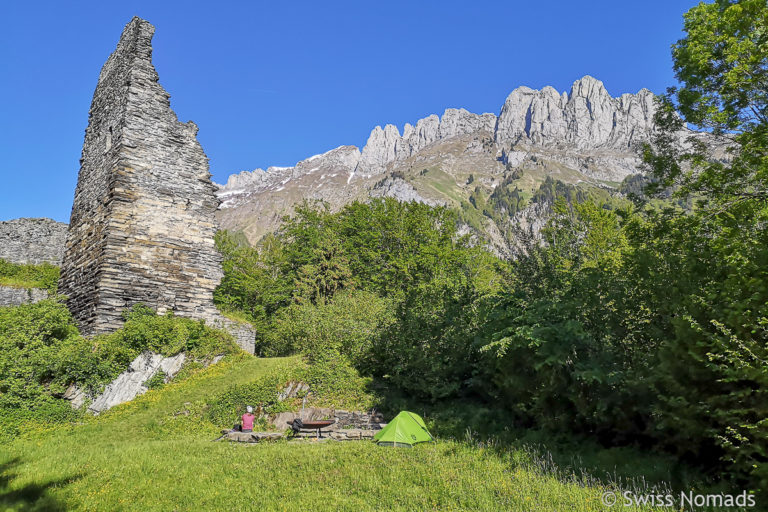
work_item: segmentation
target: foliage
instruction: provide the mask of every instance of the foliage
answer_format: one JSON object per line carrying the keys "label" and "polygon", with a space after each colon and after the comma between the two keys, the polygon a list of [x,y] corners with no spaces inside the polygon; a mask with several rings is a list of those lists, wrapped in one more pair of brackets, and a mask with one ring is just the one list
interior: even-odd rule
{"label": "foliage", "polygon": [[184,350],[194,358],[205,359],[217,354],[233,353],[238,350],[228,333],[211,328],[198,321],[174,317],[170,315],[160,316],[147,307],[139,305],[127,314],[123,329],[91,339],[80,336],[72,316],[58,297],[27,305],[0,308],[0,407],[4,432],[9,435],[19,431],[25,423],[37,421],[48,423],[73,419],[73,413],[68,401],[60,397],[71,383],[93,393],[101,391],[102,387],[127,368],[128,364],[144,350],[152,350],[169,356]]}
{"label": "foliage", "polygon": [[291,380],[291,369],[287,367],[279,367],[255,381],[250,383],[230,386],[227,390],[212,399],[207,409],[208,418],[213,424],[228,426],[238,423],[247,406],[253,406],[257,416],[261,414],[270,414],[290,410],[289,404],[278,400],[279,394],[285,384]]}
{"label": "foliage", "polygon": [[149,307],[139,304],[124,314],[125,323],[121,329],[107,336],[112,343],[127,347],[137,354],[142,351],[149,350],[167,356],[171,356],[184,352],[198,359],[220,354],[235,353],[237,349],[230,334],[225,331],[207,326],[203,320],[196,320],[174,316],[173,312],[169,311],[164,315],[159,315]]}
{"label": "foliage", "polygon": [[48,263],[36,264],[16,264],[0,259],[0,285],[27,288],[41,288],[47,290],[52,294],[55,294],[57,289],[59,276],[59,268]]}
{"label": "foliage", "polygon": [[[304,405],[308,406],[329,407],[350,410],[368,410],[374,405],[373,398],[368,389],[369,379],[362,378],[343,355],[333,351],[327,351],[317,355],[311,360],[294,360],[291,364],[278,366],[254,381],[248,383],[229,386],[225,391],[211,398],[205,409],[207,420],[214,424],[227,426],[236,423],[249,405],[254,407],[255,414],[274,414],[279,412],[293,410]],[[290,399],[281,400],[279,395],[289,382],[302,382],[310,385],[306,403]]]}
{"label": "foliage", "polygon": [[[665,187],[675,184],[680,187],[678,195],[703,194],[703,200],[716,207],[741,203],[764,202],[768,197],[768,51],[768,7],[763,0],[719,0],[710,4],[702,4],[690,10],[685,16],[686,37],[673,46],[674,66],[681,88],[671,88],[662,102],[656,121],[664,130],[659,133],[652,147],[646,147],[645,156],[650,169]],[[688,144],[681,145],[675,132],[682,127],[684,121],[709,130],[715,139],[728,146],[730,163],[710,157],[710,146],[695,138],[689,138]]]}
{"label": "foliage", "polygon": [[284,258],[281,244],[271,236],[265,237],[258,249],[239,243],[227,231],[219,231],[215,237],[216,246],[223,256],[222,264],[224,275],[220,285],[214,292],[214,302],[225,311],[237,311],[242,313],[249,321],[257,326],[262,326],[275,311],[289,303],[292,291],[292,282],[282,271]]}
{"label": "foliage", "polygon": [[641,405],[648,403],[641,391],[632,386],[633,374],[643,370],[644,348],[621,337],[630,334],[634,318],[622,288],[626,277],[620,261],[628,251],[626,236],[621,231],[620,214],[590,202],[569,205],[562,199],[555,203],[553,215],[543,233],[546,244],[529,248],[514,266],[514,292],[501,295],[491,307],[482,338],[488,341],[484,351],[498,355],[498,359],[487,361],[493,387],[491,392],[516,412],[519,420],[558,430],[563,425],[580,432],[598,434],[604,440],[625,441],[641,433],[635,423],[642,415]]}
{"label": "foliage", "polygon": [[265,355],[282,355],[298,352],[306,353],[311,359],[327,350],[334,350],[343,353],[353,361],[362,362],[381,330],[393,320],[390,304],[375,293],[359,290],[337,293],[330,302],[315,305],[311,303],[294,304],[278,312],[275,316],[268,331],[264,334],[257,351]]}
{"label": "foliage", "polygon": [[[470,335],[479,320],[475,306],[482,296],[491,294],[501,286],[503,264],[480,248],[470,246],[469,239],[458,235],[456,214],[448,209],[416,203],[401,203],[388,198],[349,204],[336,214],[321,204],[303,203],[270,243],[281,258],[267,262],[263,254],[266,248],[248,249],[254,260],[262,262],[259,272],[267,272],[283,283],[292,282],[292,294],[284,293],[281,305],[270,312],[261,332],[257,350],[264,355],[303,353],[313,358],[326,352],[338,352],[366,374],[383,376],[424,396],[439,397],[458,393],[468,385],[477,348]],[[246,293],[230,288],[231,305],[248,302]],[[237,278],[250,281],[265,294],[269,284],[259,284],[254,275]]]}
{"label": "foliage", "polygon": [[489,202],[495,210],[504,212],[511,216],[515,214],[525,206],[525,202],[523,198],[522,193],[515,184],[517,178],[513,175],[505,178],[500,185],[496,187],[489,197]]}
{"label": "foliage", "polygon": [[166,373],[162,370],[158,370],[151,378],[144,383],[144,386],[148,389],[156,389],[162,387],[165,383],[167,377]]}
{"label": "foliage", "polygon": [[55,299],[49,299],[34,304],[0,308],[0,408],[23,408],[46,402],[48,398],[48,385],[58,374],[56,364],[61,354],[61,347],[69,341],[79,336],[74,321],[65,307]]}
{"label": "foliage", "polygon": [[173,356],[183,351],[196,359],[206,359],[218,354],[234,353],[238,350],[229,333],[205,325],[203,321],[177,317],[170,312],[165,315],[157,315],[153,310],[139,303],[124,315],[126,322],[122,328],[110,334],[98,336],[91,340],[79,337],[75,337],[62,344],[56,366],[58,376],[56,380],[64,386],[74,382],[94,393],[99,392],[104,384],[114,379],[143,351],[148,350],[167,356]]}
{"label": "foliage", "polygon": [[[675,197],[696,199],[698,209],[691,215],[674,215],[671,211],[651,219],[645,239],[647,249],[666,251],[655,258],[668,289],[675,291],[671,318],[667,319],[667,340],[660,353],[659,388],[663,404],[658,407],[659,427],[673,448],[692,458],[705,450],[720,457],[737,477],[748,480],[756,487],[768,488],[768,426],[765,421],[768,348],[765,313],[768,295],[765,284],[768,273],[765,226],[768,215],[768,87],[768,5],[762,0],[722,0],[693,7],[685,16],[686,36],[673,46],[674,67],[681,86],[662,98],[656,121],[662,129],[644,152],[645,160],[657,183],[650,191],[673,188]],[[709,130],[709,144],[692,137],[682,145],[678,133],[684,121]],[[727,145],[728,159],[712,158],[712,142]],[[677,433],[685,430],[686,442],[680,442]]]}
{"label": "foliage", "polygon": [[559,198],[563,198],[569,203],[582,202],[588,198],[588,193],[581,188],[555,179],[548,175],[545,180],[534,193],[531,201],[535,203],[552,203]]}
{"label": "foliage", "polygon": [[[199,408],[232,385],[249,384],[282,365],[295,366],[295,360],[260,359],[236,354],[181,381],[177,380],[80,424],[48,431],[32,430],[0,451],[0,508],[15,510],[139,510],[146,511],[184,509],[229,510],[250,509],[257,503],[262,509],[310,508],[321,502],[331,509],[488,510],[556,510],[601,511],[600,494],[607,489],[618,491],[621,484],[640,493],[650,490],[645,482],[632,486],[613,477],[616,461],[639,478],[656,474],[655,467],[668,468],[668,461],[629,449],[619,452],[590,444],[570,452],[548,454],[559,447],[547,445],[534,449],[521,443],[506,447],[480,438],[472,433],[455,440],[441,440],[408,450],[386,449],[369,442],[321,443],[262,443],[245,448],[239,444],[210,441],[220,436],[221,425],[207,423]],[[583,457],[602,463],[591,472],[599,478],[586,476],[579,462]],[[558,469],[551,460],[564,460]],[[626,508],[630,510],[646,510],[650,507]]]}

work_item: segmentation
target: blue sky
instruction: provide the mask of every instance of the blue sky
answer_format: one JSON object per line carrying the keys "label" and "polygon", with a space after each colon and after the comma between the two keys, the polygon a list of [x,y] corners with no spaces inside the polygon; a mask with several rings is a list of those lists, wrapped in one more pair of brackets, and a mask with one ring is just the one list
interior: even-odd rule
{"label": "blue sky", "polygon": [[363,145],[375,124],[404,124],[451,107],[497,113],[510,91],[520,85],[568,90],[573,81],[588,73],[603,81],[613,96],[645,87],[659,94],[674,83],[669,46],[682,36],[682,14],[698,2],[677,0],[615,1],[387,1],[199,2],[195,1],[71,2],[2,2],[0,39],[0,221],[18,217],[47,217],[68,222],[89,106],[100,68],[115,46],[124,25],[136,14],[156,25],[153,59],[163,86],[171,95],[171,105],[182,121],[193,120],[200,126],[198,137],[210,159],[213,181],[224,182],[231,173],[272,165],[285,166],[343,144]]}

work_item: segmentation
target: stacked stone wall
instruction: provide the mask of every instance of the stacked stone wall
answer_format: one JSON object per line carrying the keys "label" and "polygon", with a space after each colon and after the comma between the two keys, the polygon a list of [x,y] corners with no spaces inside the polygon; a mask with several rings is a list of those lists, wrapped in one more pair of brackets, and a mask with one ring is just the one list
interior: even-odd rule
{"label": "stacked stone wall", "polygon": [[55,265],[61,265],[68,225],[45,218],[21,218],[7,221],[0,221],[0,259],[16,263],[24,264],[29,263],[34,264],[49,263]]}
{"label": "stacked stone wall", "polygon": [[9,306],[18,306],[18,305],[35,303],[45,299],[49,296],[46,290],[35,288],[20,288],[5,286],[0,286],[0,307]]}
{"label": "stacked stone wall", "polygon": [[208,160],[196,138],[197,126],[191,122],[181,124],[170,107],[169,95],[158,82],[158,75],[151,61],[154,26],[135,17],[125,28],[116,49],[102,68],[91,105],[63,263],[59,291],[69,297],[68,304],[83,333],[90,335],[114,330],[122,325],[122,312],[140,301],[162,313],[170,309],[180,316],[204,319],[213,324],[228,325],[213,306],[213,292],[222,278],[221,257],[214,247],[214,236],[218,226],[214,215],[218,205],[208,169]]}

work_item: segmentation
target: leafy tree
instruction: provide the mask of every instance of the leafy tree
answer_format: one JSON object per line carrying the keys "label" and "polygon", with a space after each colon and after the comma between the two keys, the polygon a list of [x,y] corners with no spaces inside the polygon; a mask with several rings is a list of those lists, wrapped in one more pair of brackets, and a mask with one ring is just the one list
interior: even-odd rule
{"label": "leafy tree", "polygon": [[[768,343],[765,314],[768,295],[765,284],[768,273],[765,226],[768,219],[768,6],[764,0],[722,0],[693,7],[685,16],[686,36],[673,46],[674,65],[680,88],[670,90],[660,105],[657,122],[661,129],[643,155],[657,182],[650,191],[673,189],[676,196],[697,200],[697,210],[689,215],[668,211],[654,219],[659,240],[645,239],[651,245],[665,249],[664,257],[657,257],[670,290],[675,291],[675,306],[667,322],[672,328],[670,339],[661,347],[657,387],[662,401],[656,413],[662,434],[681,454],[700,458],[704,452],[720,456],[736,476],[751,480],[755,487],[768,488],[768,424],[766,420]],[[709,138],[691,137],[681,142],[681,131],[684,121],[710,131]],[[727,147],[728,159],[714,158],[712,149],[719,142]]]}
{"label": "leafy tree", "polygon": [[379,335],[393,320],[393,313],[390,303],[371,292],[360,290],[345,290],[334,295],[330,300],[316,304],[308,302],[294,304],[278,312],[274,317],[269,329],[264,333],[263,340],[257,349],[265,355],[282,355],[298,352],[306,355],[310,360],[314,360],[323,354],[331,352],[344,355],[348,360],[360,364],[368,355],[371,347]]}
{"label": "leafy tree", "polygon": [[[754,200],[765,202],[768,198],[768,70],[768,10],[764,0],[719,0],[710,4],[700,4],[686,13],[684,28],[687,35],[673,46],[674,69],[682,87],[671,89],[662,101],[656,121],[663,129],[656,138],[654,146],[646,148],[646,159],[652,171],[661,181],[660,186],[680,185],[680,194],[701,193],[709,202],[731,204]],[[713,136],[728,147],[730,163],[711,158],[711,145],[704,144],[700,138],[691,137],[686,145],[679,144],[683,121],[710,131]]]}
{"label": "leafy tree", "polygon": [[263,326],[275,311],[289,304],[293,290],[292,280],[284,272],[285,259],[282,242],[270,234],[262,240],[258,248],[238,244],[227,231],[219,231],[216,236],[216,246],[223,256],[222,264],[224,275],[220,285],[214,292],[214,302],[225,311],[239,311],[245,314],[246,318],[257,326]]}
{"label": "leafy tree", "polygon": [[353,286],[352,273],[340,242],[336,236],[330,234],[318,240],[317,246],[310,248],[312,257],[311,262],[305,264],[298,268],[297,272],[294,299],[299,302],[309,301],[314,304],[322,304],[329,300],[339,291]]}

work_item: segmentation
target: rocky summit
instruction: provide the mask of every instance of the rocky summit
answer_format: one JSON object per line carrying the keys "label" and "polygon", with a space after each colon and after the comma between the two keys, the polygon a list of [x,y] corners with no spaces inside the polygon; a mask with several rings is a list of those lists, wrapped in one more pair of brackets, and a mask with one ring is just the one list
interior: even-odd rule
{"label": "rocky summit", "polygon": [[[649,140],[654,130],[654,96],[648,89],[612,98],[600,80],[586,76],[574,82],[569,91],[560,93],[550,86],[537,90],[521,86],[510,93],[497,115],[492,113],[475,114],[463,109],[447,108],[442,116],[432,115],[405,125],[402,132],[392,124],[374,127],[362,151],[354,146],[343,146],[302,161],[291,167],[272,167],[232,175],[216,192],[222,202],[218,215],[222,227],[243,232],[252,243],[276,229],[284,216],[290,214],[294,206],[305,199],[327,201],[334,210],[358,198],[385,197],[458,207],[470,202],[474,193],[492,194],[499,185],[513,186],[523,194],[531,194],[549,177],[575,185],[614,189],[628,176],[639,172],[638,146]],[[500,239],[499,228],[480,218],[480,229],[501,253],[508,243]],[[518,218],[519,222],[530,224],[538,221]],[[539,210],[531,209],[527,214],[539,215]]]}

